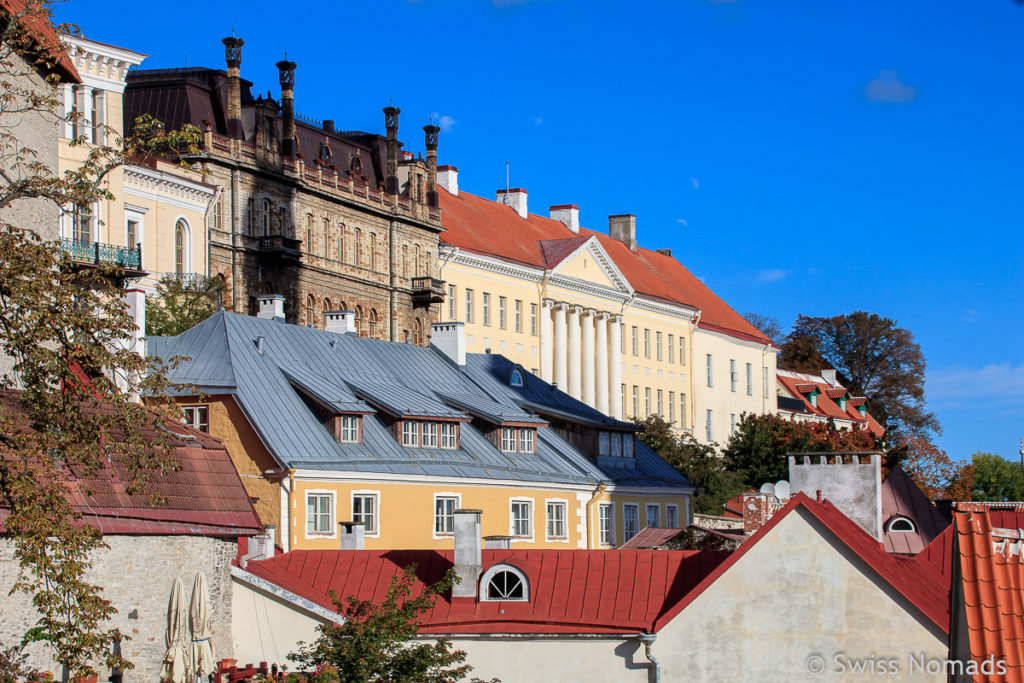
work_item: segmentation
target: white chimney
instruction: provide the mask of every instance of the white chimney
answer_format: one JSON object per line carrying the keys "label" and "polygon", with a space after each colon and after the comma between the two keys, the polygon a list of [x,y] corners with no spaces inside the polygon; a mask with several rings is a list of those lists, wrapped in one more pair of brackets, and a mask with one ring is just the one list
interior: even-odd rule
{"label": "white chimney", "polygon": [[459,366],[466,366],[466,352],[465,327],[463,322],[441,322],[431,324],[431,333],[430,346],[447,357]]}
{"label": "white chimney", "polygon": [[136,352],[143,356],[146,356],[145,341],[146,313],[146,293],[141,289],[134,288],[126,290],[124,295],[128,313],[134,323],[136,328],[133,335],[134,342],[133,347]]}
{"label": "white chimney", "polygon": [[613,215],[609,216],[609,235],[613,238],[623,243],[632,251],[636,251],[637,247],[636,234],[636,219],[635,215],[629,214],[623,215]]}
{"label": "white chimney", "polygon": [[525,219],[528,217],[527,202],[527,190],[520,188],[514,188],[507,190],[497,190],[496,195],[496,202],[510,206],[516,211],[521,218]]}
{"label": "white chimney", "polygon": [[279,318],[284,319],[284,296],[276,294],[263,295],[258,298],[259,310],[258,317],[264,319],[274,319]]}
{"label": "white chimney", "polygon": [[832,387],[838,387],[837,378],[837,371],[834,369],[824,369],[820,371],[820,376]]}
{"label": "white chimney", "polygon": [[477,585],[482,569],[481,538],[481,519],[482,511],[478,509],[456,509],[454,513],[454,570],[460,580],[452,589],[452,597],[477,598]]}
{"label": "white chimney", "polygon": [[437,175],[438,185],[446,190],[454,196],[458,196],[458,171],[457,167],[449,165],[444,165],[437,168]]}
{"label": "white chimney", "polygon": [[492,535],[483,538],[483,545],[484,549],[504,549],[506,550],[511,548],[511,536],[499,535]]}
{"label": "white chimney", "polygon": [[364,550],[365,526],[363,522],[339,522],[340,549],[345,550]]}
{"label": "white chimney", "polygon": [[325,313],[325,330],[337,334],[349,334],[353,335],[357,334],[355,315],[354,311],[329,311]]}
{"label": "white chimney", "polygon": [[558,205],[549,207],[549,214],[552,219],[560,221],[571,231],[578,234],[579,230],[579,207],[572,204]]}

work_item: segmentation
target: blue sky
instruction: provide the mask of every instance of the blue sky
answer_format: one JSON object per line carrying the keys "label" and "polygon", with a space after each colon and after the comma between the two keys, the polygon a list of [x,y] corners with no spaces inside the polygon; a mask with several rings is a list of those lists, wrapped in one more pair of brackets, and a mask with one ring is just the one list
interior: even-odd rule
{"label": "blue sky", "polygon": [[89,37],[149,54],[143,67],[224,66],[221,38],[233,30],[246,41],[241,72],[259,91],[278,93],[276,62],[287,52],[296,63],[296,110],[317,119],[334,118],[339,128],[383,132],[381,108],[391,99],[402,109],[400,136],[412,151],[423,151],[422,127],[431,115],[442,124],[439,161],[460,167],[460,188],[486,197],[505,184],[505,163],[509,161],[512,185],[528,189],[531,211],[544,214],[551,204],[576,203],[584,226],[606,230],[608,214],[635,213],[642,245],[667,248],[736,309],[774,315],[788,328],[797,315],[833,315],[860,309],[891,317],[913,332],[928,359],[927,399],[944,426],[938,443],[957,459],[982,449],[1015,459],[1024,428],[1024,243],[1020,186],[1024,156],[1024,60],[1021,55],[1024,7],[1010,0],[984,2],[891,0],[832,3],[771,0],[632,2],[514,0],[257,3],[212,3],[193,13],[122,0],[73,0],[57,8],[57,20],[76,22]]}

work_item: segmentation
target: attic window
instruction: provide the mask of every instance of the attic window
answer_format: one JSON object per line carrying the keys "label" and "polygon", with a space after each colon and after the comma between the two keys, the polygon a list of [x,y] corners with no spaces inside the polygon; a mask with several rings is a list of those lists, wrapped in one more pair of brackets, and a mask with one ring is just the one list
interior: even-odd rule
{"label": "attic window", "polygon": [[603,431],[599,433],[599,456],[621,458],[633,458],[634,454],[633,449],[634,443],[632,434],[616,432],[609,432]]}
{"label": "attic window", "polygon": [[400,438],[402,445],[408,447],[437,448],[453,450],[459,448],[459,422],[446,422],[403,420],[398,422],[396,437]]}
{"label": "attic window", "polygon": [[334,415],[329,422],[329,427],[336,440],[340,443],[359,443],[361,440],[360,436],[361,416],[357,415]]}
{"label": "attic window", "polygon": [[361,160],[358,156],[354,156],[351,161],[350,165],[350,169],[353,173],[360,174],[362,173],[362,164]]}
{"label": "attic window", "polygon": [[808,398],[810,403],[812,407],[817,408],[817,392],[813,392],[809,394]]}
{"label": "attic window", "polygon": [[516,387],[521,387],[525,386],[525,375],[521,369],[516,368],[512,371],[509,382],[511,386]]}
{"label": "attic window", "polygon": [[501,450],[504,452],[514,452],[535,453],[536,430],[532,428],[527,428],[501,427]]}
{"label": "attic window", "polygon": [[325,164],[330,164],[332,157],[332,153],[330,147],[326,144],[322,144],[320,148],[320,157],[321,161]]}
{"label": "attic window", "polygon": [[890,532],[913,533],[917,531],[913,521],[906,517],[900,516],[892,519],[889,523],[887,531]]}
{"label": "attic window", "polygon": [[846,411],[847,407],[847,401],[846,397],[843,397],[839,399],[839,408],[844,412]]}
{"label": "attic window", "polygon": [[482,595],[482,601],[529,601],[529,591],[527,579],[521,571],[509,565],[496,565],[488,570],[481,579],[481,584],[484,588]]}

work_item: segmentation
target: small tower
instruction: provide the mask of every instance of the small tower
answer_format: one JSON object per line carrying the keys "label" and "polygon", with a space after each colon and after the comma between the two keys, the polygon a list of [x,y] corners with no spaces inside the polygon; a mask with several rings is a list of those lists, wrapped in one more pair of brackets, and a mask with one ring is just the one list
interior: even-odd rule
{"label": "small tower", "polygon": [[287,53],[285,53],[285,60],[278,62],[276,65],[279,70],[279,80],[281,88],[282,142],[282,156],[291,157],[298,151],[295,146],[294,95],[295,71],[297,64],[287,60]]}
{"label": "small tower", "polygon": [[427,202],[430,207],[436,208],[438,204],[437,179],[437,157],[438,137],[440,130],[439,126],[431,124],[423,127],[425,135],[425,144],[427,152]]}
{"label": "small tower", "polygon": [[235,37],[232,32],[232,36],[222,39],[225,49],[225,55],[228,77],[227,128],[227,135],[232,138],[241,138],[243,133],[241,110],[241,96],[240,69],[242,53],[243,39]]}
{"label": "small tower", "polygon": [[399,146],[397,137],[400,109],[390,105],[384,109],[386,133],[386,165],[385,176],[387,193],[399,194],[398,164]]}

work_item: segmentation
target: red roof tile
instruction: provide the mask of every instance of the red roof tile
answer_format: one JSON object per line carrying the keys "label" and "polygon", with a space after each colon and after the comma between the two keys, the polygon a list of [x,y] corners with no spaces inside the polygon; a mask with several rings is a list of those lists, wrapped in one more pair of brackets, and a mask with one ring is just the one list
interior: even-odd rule
{"label": "red roof tile", "polygon": [[[801,399],[804,403],[806,412],[824,417],[855,422],[859,427],[867,429],[875,436],[881,436],[885,429],[868,413],[863,417],[853,404],[856,399],[848,399],[845,412],[831,396],[835,394],[837,399],[847,393],[846,388],[834,388],[823,380],[815,381],[808,381],[809,374],[796,377],[784,371],[779,371],[776,379],[793,397]],[[816,389],[819,391],[816,400],[817,405],[812,405],[807,396]],[[856,405],[861,405],[867,400],[862,397]]]}
{"label": "red roof tile", "polygon": [[[497,564],[510,564],[526,574],[529,583],[530,601],[489,602],[442,597],[420,620],[423,633],[632,633],[652,630],[656,618],[680,599],[729,555],[725,552],[695,551],[618,550],[486,550],[481,551],[484,571]],[[249,562],[246,571],[300,596],[333,610],[329,592],[381,602],[393,577],[410,564],[416,564],[417,580],[411,596],[420,595],[424,586],[438,581],[452,565],[452,550],[372,550],[352,551],[332,550],[328,551],[294,551],[266,560]]]}
{"label": "red roof tile", "polygon": [[701,328],[760,343],[771,343],[770,339],[747,321],[672,257],[642,248],[632,251],[622,243],[605,234],[581,228],[577,235],[559,221],[533,214],[524,220],[511,207],[461,191],[455,196],[442,189],[438,194],[445,231],[441,236],[443,242],[468,250],[545,269],[553,267],[540,243],[595,237],[633,288],[641,295],[699,309],[701,313],[699,324]]}
{"label": "red roof tile", "polygon": [[836,400],[841,398],[847,394],[847,389],[840,387],[836,387],[832,388],[826,388],[825,393],[831,400]]}
{"label": "red roof tile", "polygon": [[33,4],[30,8],[23,0],[0,0],[0,12],[8,16],[21,16],[20,20],[24,30],[25,43],[15,46],[25,55],[36,60],[45,71],[55,70],[65,82],[81,83],[81,79],[54,27],[46,7],[40,3]]}

